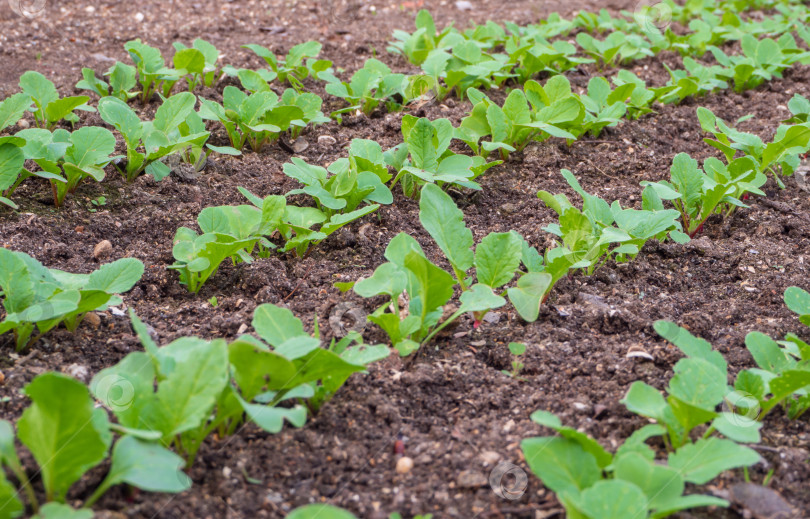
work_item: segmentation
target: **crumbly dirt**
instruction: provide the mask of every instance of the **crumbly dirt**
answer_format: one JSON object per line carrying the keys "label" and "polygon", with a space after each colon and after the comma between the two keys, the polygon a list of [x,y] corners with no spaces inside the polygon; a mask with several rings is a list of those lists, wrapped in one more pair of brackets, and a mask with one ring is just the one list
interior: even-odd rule
{"label": "crumbly dirt", "polygon": [[[510,307],[498,313],[499,320],[474,330],[466,317],[435,341],[411,366],[394,356],[355,376],[300,431],[289,428],[274,436],[248,425],[230,438],[207,440],[191,472],[193,489],[174,497],[112,489],[95,507],[110,517],[283,517],[291,509],[310,502],[330,502],[366,518],[433,513],[435,518],[509,518],[563,517],[558,503],[533,475],[523,497],[512,502],[497,497],[486,481],[494,464],[503,459],[528,471],[518,445],[523,437],[550,433],[529,421],[530,412],[546,408],[612,449],[644,422],[618,402],[635,379],[664,389],[681,354],[652,330],[655,319],[671,319],[707,339],[727,358],[732,374],[754,365],[742,339],[754,329],[779,337],[790,331],[810,340],[810,334],[784,306],[781,295],[788,286],[810,287],[810,199],[791,182],[785,191],[768,181],[766,194],[725,221],[709,220],[702,235],[689,244],[649,244],[631,264],[608,264],[590,277],[576,275],[559,283],[536,323],[523,323]],[[280,169],[292,155],[276,144],[238,158],[216,156],[197,180],[140,178],[128,185],[111,167],[103,184],[84,183],[60,211],[53,208],[48,185],[30,180],[15,193],[20,212],[0,211],[0,245],[30,254],[50,267],[85,273],[98,267],[92,248],[103,239],[113,243],[109,260],[134,256],[146,264],[145,276],[124,299],[165,343],[185,335],[234,338],[258,305],[267,302],[288,306],[311,330],[314,319],[326,324],[336,304],[347,301],[369,312],[374,302],[339,292],[332,284],[370,275],[382,261],[385,245],[398,231],[414,235],[432,259],[441,262],[438,249],[417,221],[418,204],[397,193],[393,204],[330,238],[304,259],[281,255],[237,267],[224,265],[196,296],[187,293],[171,270],[171,240],[178,226],[192,226],[203,207],[244,202],[236,187],[242,186],[259,195],[280,194],[297,187]],[[409,29],[420,2],[301,1],[91,2],[80,0],[66,5],[49,0],[42,16],[31,21],[0,9],[0,98],[16,93],[19,74],[33,68],[53,79],[63,95],[71,93],[84,65],[102,72],[115,60],[127,61],[122,43],[138,36],[170,55],[171,42],[204,37],[226,53],[224,62],[257,68],[260,60],[239,45],[256,42],[279,52],[310,38],[324,42],[324,56],[350,72],[375,55],[399,70],[413,70],[401,59],[384,52],[392,29]],[[515,229],[539,249],[551,243],[543,229],[555,216],[534,194],[540,189],[575,197],[558,172],[562,168],[573,170],[586,190],[627,206],[640,206],[640,181],[667,178],[673,155],[684,151],[701,160],[714,152],[703,141],[694,109],[702,104],[727,121],[755,114],[739,128],[769,138],[788,113],[786,103],[795,92],[810,96],[810,68],[801,66],[757,90],[740,94],[724,92],[677,106],[657,107],[656,113],[567,146],[557,142],[535,143],[483,177],[481,193],[453,192],[477,241],[490,232]],[[7,337],[0,339],[0,367],[5,376],[0,417],[15,420],[27,402],[18,390],[38,374],[51,370],[92,374],[140,348],[127,319],[106,312],[97,328],[85,323],[73,334],[56,329],[25,354],[15,355]],[[773,469],[772,487],[805,517],[810,509],[810,424],[807,417],[792,422],[779,409],[764,420],[761,463],[750,470],[750,479],[759,483]],[[376,113],[308,129],[303,135],[310,145],[300,156],[311,163],[327,164],[342,156],[352,138],[374,138],[386,148],[400,143],[399,114]],[[464,12],[448,1],[429,3],[440,27],[453,19],[458,27],[488,19],[531,23],[555,10],[567,16],[580,8],[633,9],[635,2],[544,2],[484,0]],[[414,114],[459,122],[470,104],[452,99],[422,108]],[[674,54],[634,63],[633,71],[659,85],[667,80],[661,62],[678,62]],[[500,373],[510,368],[509,341],[528,344],[520,381]],[[396,474],[393,444],[400,439],[416,464],[408,474]],[[89,495],[105,473],[97,468],[70,492],[76,503]],[[744,474],[733,470],[700,491],[724,495]],[[746,512],[738,508],[683,513],[679,517],[741,518]],[[592,69],[571,72],[572,83],[584,88]],[[383,341],[385,336],[369,324],[365,334],[368,341]],[[641,349],[655,360],[626,357],[628,351]],[[86,114],[81,124],[103,124],[96,114]],[[317,144],[320,134],[335,137],[335,145]],[[108,204],[95,209],[90,200],[104,195]],[[221,96],[222,85],[203,95]]]}

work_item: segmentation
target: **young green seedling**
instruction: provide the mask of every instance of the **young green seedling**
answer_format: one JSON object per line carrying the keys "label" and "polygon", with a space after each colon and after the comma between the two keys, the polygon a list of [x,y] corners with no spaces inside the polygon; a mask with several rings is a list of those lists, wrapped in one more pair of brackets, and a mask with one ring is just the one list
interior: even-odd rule
{"label": "young green seedling", "polygon": [[[299,403],[291,407],[278,405],[293,400],[304,402],[313,399],[322,402],[337,390],[353,373],[363,371],[366,364],[388,356],[388,350],[383,346],[350,345],[353,338],[327,349],[321,348],[319,339],[304,332],[302,323],[289,310],[266,304],[256,308],[252,323],[261,340],[245,335],[230,343],[220,339],[208,342],[194,337],[183,337],[161,348],[152,340],[146,327],[131,311],[133,326],[146,351],[131,353],[115,366],[101,371],[91,382],[91,390],[115,415],[120,426],[157,439],[164,445],[174,444],[190,468],[203,441],[216,430],[221,438],[234,433],[241,424],[249,420],[265,431],[274,434],[282,430],[284,420],[297,427],[304,426],[308,409]],[[104,396],[125,381],[133,390],[128,405],[122,406]]]}
{"label": "young green seedling", "polygon": [[[153,121],[142,122],[135,112],[124,102],[114,97],[104,97],[99,102],[99,112],[103,120],[120,132],[126,144],[126,161],[122,164],[116,163],[115,166],[129,183],[145,172],[160,181],[171,173],[170,167],[161,160],[173,154],[184,152],[188,148],[201,149],[210,135],[199,122],[194,129],[203,131],[191,132],[187,122],[191,116],[197,116],[193,109],[197,98],[189,92],[183,92],[169,98],[157,109]],[[222,148],[213,148],[225,152],[229,151]]]}
{"label": "young green seedling", "polygon": [[98,182],[104,179],[105,173],[103,168],[116,158],[111,156],[115,149],[115,139],[112,133],[105,128],[86,126],[71,133],[63,129],[58,129],[52,133],[44,129],[26,129],[15,135],[26,142],[22,149],[25,159],[35,162],[42,171],[35,173],[25,170],[11,187],[12,192],[25,177],[36,176],[50,180],[53,193],[54,204],[57,208],[62,205],[67,194],[74,192],[82,180],[90,178]]}
{"label": "young green seedling", "polygon": [[662,435],[665,431],[658,425],[648,425],[636,431],[612,454],[587,434],[562,424],[558,417],[546,411],[537,411],[530,416],[534,422],[557,432],[558,436],[528,438],[521,441],[521,448],[531,471],[540,478],[544,486],[554,492],[565,510],[567,517],[587,519],[661,519],[683,510],[708,506],[727,507],[729,502],[712,496],[696,494],[684,495],[686,483],[705,485],[726,470],[753,465],[761,459],[755,451],[729,440],[712,437],[682,447],[669,455],[666,462],[655,460],[655,451],[645,443],[648,439]]}
{"label": "young green seedling", "polygon": [[520,374],[525,365],[520,359],[526,353],[526,345],[522,343],[510,342],[508,346],[509,351],[512,356],[512,360],[511,364],[512,368],[511,371],[507,370],[502,370],[502,373],[511,377],[519,380],[521,379]]}
{"label": "young green seedling", "polygon": [[[7,467],[15,476],[26,496],[33,512],[39,511],[42,517],[72,517],[64,514],[72,510],[64,504],[68,492],[83,475],[110,457],[110,467],[105,478],[85,503],[85,507],[91,506],[112,486],[125,483],[147,491],[177,493],[187,490],[192,482],[180,469],[183,463],[177,455],[162,447],[126,434],[130,432],[118,430],[109,422],[105,411],[95,406],[88,390],[81,382],[64,375],[52,372],[36,376],[22,391],[32,401],[17,422],[17,438],[31,453],[38,466],[47,504],[41,507],[16,450],[14,429],[9,422],[0,420],[0,467]],[[4,501],[0,507],[5,517],[17,517],[23,510],[23,504],[15,494],[15,490],[0,469],[0,493]],[[113,431],[125,434],[113,445],[111,457],[109,453],[113,438]],[[103,396],[106,401],[116,398],[108,394]]]}
{"label": "young green seedling", "polygon": [[766,179],[753,159],[747,156],[732,160],[728,165],[713,157],[707,158],[704,162],[705,173],[687,153],[680,153],[673,159],[670,181],[660,181],[656,183],[645,181],[640,184],[645,187],[642,194],[645,206],[654,209],[663,209],[662,200],[670,200],[680,214],[685,231],[691,238],[699,233],[707,219],[714,214],[721,214],[726,218],[738,207],[748,207],[740,200],[748,193],[765,195],[759,188],[765,183]]}
{"label": "young green seedling", "polygon": [[133,258],[121,259],[102,266],[92,274],[74,274],[55,269],[49,269],[33,258],[23,253],[0,248],[0,294],[6,314],[5,319],[0,322],[0,335],[9,332],[13,333],[17,351],[24,350],[61,323],[70,331],[75,331],[88,312],[105,310],[122,302],[115,294],[128,292],[141,277],[144,271],[143,263]]}
{"label": "young green seedling", "polygon": [[[420,221],[442,251],[453,269],[453,276],[428,260],[419,244],[410,236],[400,232],[388,245],[384,256],[390,261],[377,268],[371,277],[357,282],[353,288],[357,294],[367,298],[384,295],[390,299],[368,318],[388,334],[394,347],[404,356],[414,353],[448,325],[466,313],[472,313],[476,328],[490,310],[505,306],[507,295],[523,319],[531,321],[537,318],[541,299],[550,281],[549,274],[532,272],[520,275],[516,286],[504,290],[519,271],[523,255],[523,240],[516,232],[491,233],[481,241],[473,252],[473,234],[464,225],[462,213],[447,194],[436,185],[426,184],[420,196]],[[452,296],[456,285],[461,289],[460,307],[451,315],[442,320],[442,309]],[[403,292],[407,292],[407,307],[399,308]],[[475,277],[467,277],[467,270],[476,266]]]}
{"label": "young green seedling", "polygon": [[232,86],[227,86],[223,92],[223,104],[205,99],[201,101],[200,116],[205,120],[212,120],[221,122],[225,128],[233,148],[241,151],[246,141],[256,153],[268,142],[277,140],[281,133],[290,129],[294,121],[303,121],[305,114],[301,107],[281,104],[277,95],[271,91],[258,91],[249,95]]}
{"label": "young green seedling", "polygon": [[83,79],[76,84],[77,89],[94,91],[99,97],[113,96],[125,101],[135,97],[141,92],[131,91],[136,85],[136,68],[117,61],[104,75],[109,77],[109,83],[97,78],[93,69],[87,68],[82,69]]}
{"label": "young green seedling", "polygon": [[269,83],[277,79],[281,82],[286,82],[299,92],[304,89],[302,81],[310,76],[318,80],[320,74],[331,70],[332,61],[314,59],[320,54],[322,47],[321,43],[314,41],[310,41],[293,46],[284,60],[277,58],[275,54],[266,48],[255,44],[250,44],[242,47],[252,51],[266,62],[270,69],[263,71],[262,77]]}
{"label": "young green seedling", "polygon": [[63,119],[73,124],[79,121],[78,116],[73,112],[77,110],[91,112],[96,110],[86,104],[90,98],[86,96],[76,96],[60,98],[57,90],[54,84],[39,72],[29,70],[20,77],[19,85],[23,93],[29,96],[35,105],[33,112],[37,126],[41,128],[52,129]]}
{"label": "young green seedling", "polygon": [[[756,413],[749,412],[751,405],[746,402],[745,395],[727,384],[728,375],[727,364],[721,354],[713,350],[707,341],[695,337],[686,330],[668,321],[657,321],[654,326],[658,333],[681,350],[687,356],[674,366],[674,375],[667,388],[668,397],[664,398],[656,389],[640,381],[634,382],[622,402],[630,411],[656,420],[658,424],[666,428],[668,435],[666,439],[669,447],[676,450],[693,443],[691,432],[699,426],[710,425],[703,434],[703,440],[710,438],[715,431],[736,442],[759,443],[761,423],[756,421]],[[722,405],[727,409],[718,413],[717,408]]]}

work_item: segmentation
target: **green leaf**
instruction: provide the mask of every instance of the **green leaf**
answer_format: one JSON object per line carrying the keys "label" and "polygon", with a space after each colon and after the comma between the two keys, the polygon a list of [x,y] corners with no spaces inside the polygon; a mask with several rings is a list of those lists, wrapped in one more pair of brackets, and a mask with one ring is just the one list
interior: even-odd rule
{"label": "green leaf", "polygon": [[33,402],[24,412],[18,422],[18,438],[31,451],[41,470],[43,482],[48,498],[63,501],[68,490],[87,471],[105,459],[111,440],[107,418],[104,410],[95,410],[88,390],[80,381],[55,373],[46,373],[37,377],[23,389],[25,393]]}
{"label": "green leaf", "polygon": [[287,516],[287,519],[356,519],[356,516],[346,511],[330,505],[320,504],[302,506],[294,510]]}
{"label": "green leaf", "polygon": [[54,84],[39,72],[33,71],[26,71],[20,78],[19,83],[21,90],[32,98],[39,108],[44,110],[47,105],[59,98],[58,92]]}
{"label": "green leaf", "polygon": [[144,272],[144,266],[142,262],[134,258],[123,258],[111,263],[105,264],[89,275],[87,284],[83,288],[86,290],[100,290],[112,294],[118,294],[126,292],[132,288],[141,278]]}
{"label": "green leaf", "polygon": [[743,415],[730,412],[723,412],[712,423],[712,427],[731,440],[742,443],[758,443],[762,440],[759,431],[762,427],[762,423]]}
{"label": "green leaf", "polygon": [[704,360],[696,358],[687,358],[679,360],[674,369],[674,375],[671,379],[668,388],[669,394],[682,402],[694,407],[713,413],[717,405],[721,403],[727,391],[726,376],[712,364]]}
{"label": "green leaf", "polygon": [[786,352],[780,348],[779,344],[768,336],[760,332],[750,332],[745,339],[746,346],[759,368],[777,374],[781,373],[792,368],[796,365],[796,361]]}
{"label": "green leaf", "polygon": [[801,316],[810,315],[810,293],[798,287],[790,287],[785,291],[784,300],[786,305],[791,311]]}
{"label": "green leaf", "polygon": [[23,116],[26,110],[30,108],[33,102],[29,94],[23,93],[17,93],[5,99],[0,105],[0,131],[17,123]]}
{"label": "green leaf", "polygon": [[143,419],[152,429],[161,431],[166,439],[198,427],[209,415],[218,397],[226,385],[228,377],[228,368],[227,347],[223,340],[208,342],[197,339],[185,338],[176,341],[160,349],[161,356],[172,358],[174,363],[173,371],[165,378],[159,382],[155,396],[143,409]]}
{"label": "green leaf", "polygon": [[115,97],[104,97],[98,101],[98,108],[99,114],[104,121],[110,124],[118,130],[127,142],[129,147],[136,146],[142,136],[143,130],[141,120],[133,110],[123,101]]}
{"label": "green leaf", "polygon": [[124,436],[116,444],[113,450],[110,470],[101,485],[108,488],[121,483],[126,483],[149,492],[156,492],[177,493],[187,490],[191,485],[191,479],[181,470],[185,463],[183,459],[176,454],[157,444],[142,441],[130,436]]}
{"label": "green leaf", "polygon": [[520,445],[530,469],[542,480],[543,485],[558,494],[569,492],[576,494],[593,485],[601,479],[601,470],[592,454],[585,451],[580,444],[572,440],[558,437],[538,437],[524,439]]}
{"label": "green leaf", "polygon": [[504,233],[491,233],[481,240],[475,251],[475,258],[476,274],[478,281],[493,288],[497,288],[511,281],[520,265],[522,254],[523,239],[517,234],[510,232]]}
{"label": "green leaf", "polygon": [[472,266],[474,261],[472,232],[464,224],[463,213],[455,204],[450,196],[437,186],[433,184],[426,184],[421,191],[419,219],[423,226],[430,234],[439,246],[453,267],[460,273],[464,273]]}
{"label": "green leaf", "polygon": [[70,137],[71,145],[66,151],[64,160],[82,170],[86,170],[93,166],[105,166],[111,159],[110,155],[115,151],[115,138],[109,130],[99,127],[92,127],[86,126],[72,133]]}
{"label": "green leaf", "polygon": [[432,263],[419,253],[412,251],[407,253],[404,259],[404,267],[411,273],[408,291],[411,298],[410,307],[413,315],[419,316],[424,324],[427,315],[445,304],[452,296],[455,283],[452,276]]}
{"label": "green leaf", "polygon": [[639,487],[626,481],[618,480],[597,481],[592,487],[584,490],[579,498],[575,500],[589,519],[624,519],[638,517],[646,517],[648,510],[647,499]]}
{"label": "green leaf", "polygon": [[559,433],[563,437],[576,442],[587,452],[591,454],[597,462],[598,466],[603,469],[613,462],[613,456],[609,453],[595,440],[586,434],[570,427],[563,426],[557,416],[547,411],[540,410],[533,413],[530,418],[536,423],[553,429]]}
{"label": "green leaf", "polygon": [[165,134],[169,134],[183,123],[194,108],[197,99],[194,94],[187,92],[183,92],[166,99],[156,112],[154,118],[153,128]]}
{"label": "green leaf", "polygon": [[502,307],[506,304],[506,300],[502,297],[494,293],[492,287],[482,284],[474,284],[470,289],[463,292],[460,297],[461,305],[458,312],[462,313],[467,312],[481,312]]}
{"label": "green leaf", "polygon": [[421,118],[411,130],[406,140],[408,150],[413,160],[414,166],[425,171],[434,172],[438,167],[438,159],[435,147],[433,141],[434,128],[430,121],[425,118]]}
{"label": "green leaf", "polygon": [[17,180],[24,167],[25,161],[25,156],[22,148],[10,143],[0,144],[0,192],[4,191],[13,185]]}
{"label": "green leaf", "polygon": [[667,466],[656,464],[653,460],[647,459],[635,452],[618,457],[614,465],[614,475],[616,479],[627,481],[634,484],[647,496],[649,509],[659,509],[666,503],[678,499],[683,494],[685,487],[683,479],[677,471]]}
{"label": "green leaf", "polygon": [[552,287],[552,276],[544,272],[529,272],[518,279],[516,287],[509,288],[507,292],[509,299],[512,303],[520,316],[525,320],[529,322],[535,321],[539,315],[539,308],[542,300],[545,295]]}
{"label": "green leaf", "polygon": [[[3,519],[20,517],[24,511],[24,506],[17,496],[17,490],[6,478],[5,472],[0,471],[0,517],[5,518]],[[13,442],[13,434],[12,439]]]}
{"label": "green leaf", "polygon": [[93,511],[85,509],[75,510],[71,507],[65,504],[57,503],[47,503],[40,508],[38,513],[31,519],[93,519]]}
{"label": "green leaf", "polygon": [[254,328],[261,338],[273,346],[278,346],[290,339],[304,335],[308,335],[304,332],[302,322],[288,309],[276,306],[272,304],[261,304],[254,312],[252,323]]}
{"label": "green leaf", "polygon": [[48,121],[52,122],[56,122],[66,117],[73,112],[73,110],[86,104],[89,100],[89,96],[76,96],[74,97],[67,97],[55,100],[49,103],[45,108],[45,115]]}
{"label": "green leaf", "polygon": [[739,467],[745,467],[750,466],[758,462],[760,458],[756,451],[738,444],[730,440],[711,437],[707,439],[701,439],[693,443],[686,444],[668,456],[668,465],[682,474],[686,482],[702,485],[707,483],[724,471]]}

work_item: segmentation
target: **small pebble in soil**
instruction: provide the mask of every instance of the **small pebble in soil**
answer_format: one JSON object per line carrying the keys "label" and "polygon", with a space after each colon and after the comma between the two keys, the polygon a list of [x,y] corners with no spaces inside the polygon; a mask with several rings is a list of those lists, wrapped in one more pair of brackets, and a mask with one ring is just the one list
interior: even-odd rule
{"label": "small pebble in soil", "polygon": [[5,376],[3,372],[1,370],[0,373],[0,385],[3,385],[5,382]]}
{"label": "small pebble in soil", "polygon": [[414,463],[411,457],[403,456],[397,460],[396,467],[396,472],[400,474],[405,474],[409,472],[414,467]]}
{"label": "small pebble in soil", "polygon": [[481,487],[487,484],[488,481],[485,475],[480,472],[472,470],[465,470],[460,473],[457,479],[458,486],[462,488],[474,488]]}
{"label": "small pebble in soil", "polygon": [[69,375],[85,383],[89,381],[90,375],[88,368],[85,366],[74,363],[67,367],[66,372]]}
{"label": "small pebble in soil", "polygon": [[101,324],[101,320],[98,314],[94,312],[88,312],[84,317],[84,322],[85,322],[94,328],[98,328]]}
{"label": "small pebble in soil", "polygon": [[337,140],[333,137],[329,135],[320,135],[318,138],[318,144],[321,146],[331,146],[336,144]]}
{"label": "small pebble in soil", "polygon": [[109,255],[112,251],[112,243],[108,240],[103,240],[94,246],[93,254],[94,259],[101,259]]}

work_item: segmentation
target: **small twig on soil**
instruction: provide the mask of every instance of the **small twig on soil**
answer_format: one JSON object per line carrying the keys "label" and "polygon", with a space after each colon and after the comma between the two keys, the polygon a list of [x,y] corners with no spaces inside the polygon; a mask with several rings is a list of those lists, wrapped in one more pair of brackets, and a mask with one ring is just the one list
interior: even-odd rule
{"label": "small twig on soil", "polygon": [[541,505],[533,505],[522,507],[501,508],[498,510],[494,510],[482,513],[478,517],[482,518],[489,517],[502,517],[506,514],[521,514],[552,509],[558,506],[557,503],[552,502]]}
{"label": "small twig on soil", "polygon": [[767,198],[761,197],[756,200],[763,205],[774,209],[781,212],[789,215],[794,216],[800,220],[810,224],[810,220],[805,216],[797,211],[796,208],[784,203],[773,200]]}
{"label": "small twig on soil", "polygon": [[282,299],[282,302],[286,302],[297,290],[303,282],[309,275],[312,268],[312,266],[310,266],[305,273],[303,277],[299,279],[299,280],[293,289],[287,296]]}
{"label": "small twig on soil", "polygon": [[590,165],[600,172],[602,174],[609,178],[616,180],[619,180],[619,178],[608,174],[606,173],[592,162],[590,159],[586,159]]}
{"label": "small twig on soil", "polygon": [[616,143],[616,141],[606,140],[576,140],[572,143],[575,144],[581,143],[586,144],[607,144]]}

